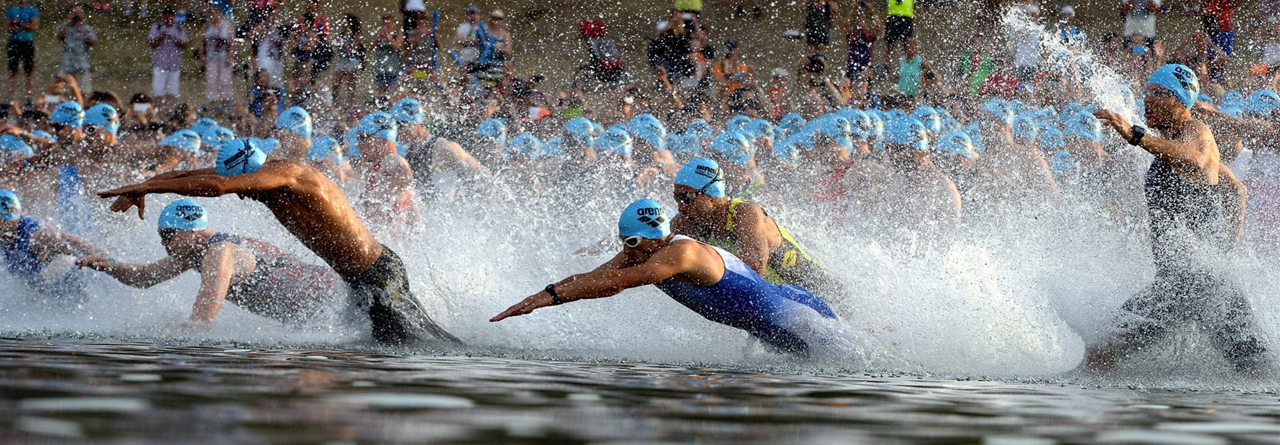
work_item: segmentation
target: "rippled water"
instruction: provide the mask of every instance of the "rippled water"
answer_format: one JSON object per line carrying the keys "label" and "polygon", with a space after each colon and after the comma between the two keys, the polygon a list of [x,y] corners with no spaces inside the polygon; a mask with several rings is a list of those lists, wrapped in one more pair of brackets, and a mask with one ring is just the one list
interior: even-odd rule
{"label": "rippled water", "polygon": [[224,443],[412,442],[417,443],[637,443],[678,442],[787,443],[973,443],[1028,444],[1066,442],[1210,444],[1280,442],[1280,398],[1273,392],[1171,390],[1100,387],[1094,383],[1059,381],[1016,382],[831,372],[822,373],[608,362],[557,361],[451,355],[414,355],[326,350],[270,350],[234,345],[175,346],[162,343],[108,343],[77,338],[0,339],[0,441],[63,441],[73,438],[107,442]]}

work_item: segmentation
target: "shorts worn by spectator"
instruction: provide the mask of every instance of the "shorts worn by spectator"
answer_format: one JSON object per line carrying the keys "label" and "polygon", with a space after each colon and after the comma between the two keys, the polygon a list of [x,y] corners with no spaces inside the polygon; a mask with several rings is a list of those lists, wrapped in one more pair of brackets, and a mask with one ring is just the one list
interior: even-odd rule
{"label": "shorts worn by spectator", "polygon": [[90,70],[90,49],[96,45],[97,37],[94,29],[84,22],[83,9],[79,6],[74,6],[69,12],[69,20],[59,28],[57,35],[63,46],[62,56],[59,68],[62,75],[70,75],[76,78],[77,83],[81,90],[88,91],[92,90]]}
{"label": "shorts worn by spectator", "polygon": [[8,42],[7,52],[9,73],[9,97],[13,99],[17,72],[20,66],[26,74],[26,86],[25,97],[30,99],[33,88],[34,54],[34,32],[39,26],[39,12],[34,6],[28,5],[26,0],[19,0],[16,5],[8,8],[6,12],[6,23],[10,34]]}
{"label": "shorts worn by spectator", "polygon": [[1203,24],[1205,31],[1216,45],[1229,56],[1234,56],[1234,32],[1233,21],[1234,11],[1240,0],[1207,0],[1203,18]]}
{"label": "shorts worn by spectator", "polygon": [[830,34],[834,30],[833,19],[837,14],[836,4],[834,0],[806,0],[800,8],[804,16],[804,35],[806,44],[810,46],[810,51],[822,51],[830,42]]}
{"label": "shorts worn by spectator", "polygon": [[1125,21],[1122,34],[1126,36],[1136,34],[1140,34],[1149,39],[1154,39],[1156,36],[1156,18],[1161,7],[1161,0],[1123,0],[1121,7],[1122,11],[1125,15]]}

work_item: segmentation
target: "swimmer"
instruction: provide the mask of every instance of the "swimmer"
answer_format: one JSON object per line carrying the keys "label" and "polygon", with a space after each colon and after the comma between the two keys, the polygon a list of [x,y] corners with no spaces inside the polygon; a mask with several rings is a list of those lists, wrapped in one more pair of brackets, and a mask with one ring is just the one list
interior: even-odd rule
{"label": "swimmer", "polygon": [[960,194],[954,183],[933,164],[931,142],[924,124],[914,118],[906,117],[888,123],[885,140],[888,165],[895,173],[886,189],[887,196],[895,197],[890,210],[895,227],[907,228],[926,235],[923,239],[931,242],[957,236],[960,227],[963,206]]}
{"label": "swimmer", "polygon": [[188,270],[197,270],[202,281],[191,314],[184,327],[208,331],[224,302],[231,302],[255,314],[292,324],[298,324],[314,319],[325,307],[332,307],[339,302],[339,276],[327,268],[303,263],[275,246],[258,240],[214,232],[208,229],[209,218],[205,208],[191,199],[180,199],[166,206],[161,212],[158,227],[161,242],[169,256],[149,264],[128,264],[100,255],[85,256],[75,261],[78,266],[106,273],[122,283],[137,288],[148,288],[177,277]]}
{"label": "swimmer", "polygon": [[391,117],[399,124],[397,132],[398,141],[403,150],[403,156],[408,163],[413,174],[415,188],[420,199],[428,199],[435,195],[435,181],[438,173],[454,170],[464,172],[475,178],[492,178],[491,171],[468,153],[456,142],[431,133],[424,124],[425,112],[421,103],[414,98],[403,98],[392,107]]}
{"label": "swimmer", "polygon": [[780,225],[758,204],[738,199],[731,199],[726,195],[722,172],[715,161],[707,158],[699,158],[687,163],[675,177],[673,194],[680,212],[670,222],[675,233],[689,236],[699,241],[725,249],[737,256],[756,273],[775,283],[797,285],[821,295],[833,295],[841,290],[840,284],[815,260],[806,253],[788,231]]}
{"label": "swimmer", "polygon": [[280,158],[301,161],[307,160],[312,142],[313,125],[311,116],[306,110],[300,107],[295,106],[285,110],[276,118],[275,123],[276,130],[273,135],[280,143],[279,148],[271,151],[269,157],[274,158]]}
{"label": "swimmer", "polygon": [[220,146],[216,168],[169,172],[144,182],[100,193],[101,198],[117,197],[111,208],[115,212],[125,212],[137,206],[139,217],[143,216],[146,194],[171,193],[189,196],[215,197],[231,194],[263,203],[287,230],[332,268],[349,285],[351,302],[368,313],[375,341],[386,344],[402,344],[427,336],[454,343],[459,341],[435,324],[410,290],[404,265],[397,254],[377,241],[359,218],[339,188],[319,171],[302,162],[287,160],[266,161],[266,155],[246,139],[237,139]]}
{"label": "swimmer", "polygon": [[398,128],[391,116],[384,112],[373,112],[363,117],[354,129],[356,137],[355,143],[360,154],[351,161],[353,170],[366,186],[357,201],[361,214],[367,222],[377,230],[387,230],[393,238],[403,238],[421,218],[413,193],[414,175],[407,161],[397,154],[396,145]]}
{"label": "swimmer", "polygon": [[538,308],[556,305],[578,300],[611,297],[625,290],[651,284],[680,303],[711,321],[744,330],[776,350],[802,357],[809,355],[819,338],[806,338],[803,334],[815,323],[840,320],[829,305],[819,297],[800,287],[771,284],[732,254],[683,236],[674,235],[662,205],[650,199],[642,199],[632,203],[623,211],[619,221],[619,237],[624,245],[623,251],[591,272],[571,276],[550,285],[493,317],[490,321],[497,322],[510,317],[528,314]]}
{"label": "swimmer", "polygon": [[1169,330],[1193,319],[1211,332],[1213,342],[1239,372],[1256,372],[1268,361],[1266,347],[1257,335],[1256,324],[1248,298],[1231,277],[1222,276],[1210,262],[1221,261],[1238,233],[1239,227],[1229,223],[1234,208],[1242,208],[1244,197],[1237,192],[1238,181],[1221,161],[1212,130],[1190,114],[1200,90],[1197,75],[1186,66],[1171,64],[1159,68],[1148,80],[1144,101],[1146,122],[1162,136],[1150,135],[1142,126],[1132,125],[1117,113],[1107,110],[1096,111],[1094,115],[1113,129],[1122,139],[1151,153],[1155,158],[1148,171],[1145,186],[1149,210],[1152,248],[1157,270],[1155,282],[1122,305],[1125,316],[1118,325],[1119,331],[1091,345],[1087,357],[1087,367],[1097,370],[1109,369],[1130,352],[1152,344]]}
{"label": "swimmer", "polygon": [[22,203],[16,194],[8,190],[0,190],[0,252],[9,273],[35,291],[62,299],[78,300],[84,297],[83,276],[72,269],[67,273],[54,277],[46,270],[55,256],[62,255],[77,257],[87,255],[102,255],[104,251],[87,241],[34,218],[22,215]]}

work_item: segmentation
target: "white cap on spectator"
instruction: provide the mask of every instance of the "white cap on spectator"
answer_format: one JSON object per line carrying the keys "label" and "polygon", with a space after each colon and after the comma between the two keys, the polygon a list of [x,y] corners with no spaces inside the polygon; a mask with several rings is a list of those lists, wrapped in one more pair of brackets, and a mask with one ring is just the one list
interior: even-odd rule
{"label": "white cap on spectator", "polygon": [[669,22],[667,21],[660,21],[656,23],[656,28],[658,32],[662,32],[669,28]]}
{"label": "white cap on spectator", "polygon": [[772,75],[776,77],[789,77],[789,73],[786,69],[782,68],[774,68],[772,71]]}
{"label": "white cap on spectator", "polygon": [[1062,7],[1060,14],[1061,15],[1075,16],[1075,11],[1073,7],[1069,5]]}
{"label": "white cap on spectator", "polygon": [[498,9],[495,9],[491,14],[491,18],[498,19],[505,19],[505,14],[502,10]]}

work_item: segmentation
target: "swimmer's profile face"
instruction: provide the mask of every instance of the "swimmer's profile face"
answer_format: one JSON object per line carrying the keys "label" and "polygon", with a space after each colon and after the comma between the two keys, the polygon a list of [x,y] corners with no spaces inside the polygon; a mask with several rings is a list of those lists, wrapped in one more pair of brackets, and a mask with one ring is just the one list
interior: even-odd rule
{"label": "swimmer's profile face", "polygon": [[1179,101],[1172,91],[1162,86],[1151,84],[1147,84],[1144,97],[1144,106],[1145,110],[1144,117],[1149,124],[1155,126],[1167,125],[1175,119],[1179,110],[1187,108]]}
{"label": "swimmer's profile face", "polygon": [[194,231],[185,231],[174,229],[160,229],[158,232],[167,254],[174,257],[179,257],[191,255],[199,245],[199,239],[198,232]]}
{"label": "swimmer's profile face", "polygon": [[697,189],[683,185],[675,185],[673,191],[673,197],[676,202],[679,213],[686,214],[692,218],[700,218],[712,209],[712,201],[711,197],[701,192]]}
{"label": "swimmer's profile face", "polygon": [[[627,237],[619,236],[618,238],[623,247],[623,251],[628,254],[644,258],[656,252],[666,245],[663,239],[655,240],[638,237]],[[634,245],[628,243],[629,238],[639,241],[631,241]]]}

